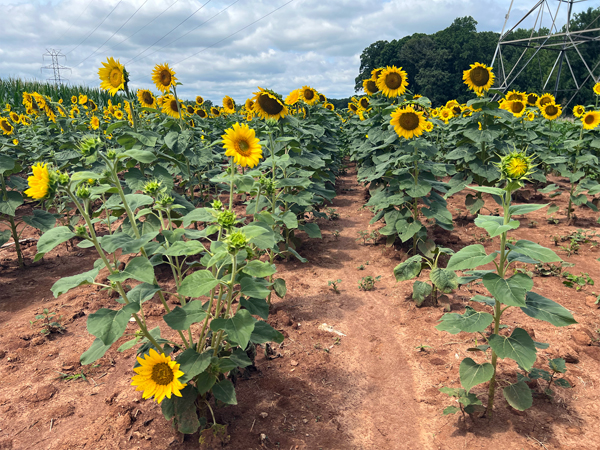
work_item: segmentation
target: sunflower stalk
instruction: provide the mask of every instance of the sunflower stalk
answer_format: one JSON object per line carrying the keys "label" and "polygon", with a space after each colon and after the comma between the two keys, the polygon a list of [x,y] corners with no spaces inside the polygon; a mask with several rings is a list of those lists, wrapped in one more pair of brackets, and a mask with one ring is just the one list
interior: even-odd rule
{"label": "sunflower stalk", "polygon": [[[20,240],[16,222],[15,221],[13,216],[7,214],[7,219],[10,225],[11,234],[13,238],[15,245],[15,250],[17,254],[19,268],[23,270],[24,266],[22,252],[21,247],[19,241]],[[5,179],[3,174],[0,174],[0,180],[2,191],[3,201],[6,202],[8,201],[8,196]]]}

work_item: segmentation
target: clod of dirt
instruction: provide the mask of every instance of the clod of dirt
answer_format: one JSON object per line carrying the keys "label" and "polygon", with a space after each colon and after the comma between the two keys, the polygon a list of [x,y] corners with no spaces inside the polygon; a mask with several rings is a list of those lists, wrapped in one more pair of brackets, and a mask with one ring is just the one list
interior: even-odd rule
{"label": "clod of dirt", "polygon": [[258,415],[260,415],[260,417],[264,419],[268,417],[268,413],[266,412],[262,412]]}
{"label": "clod of dirt", "polygon": [[593,296],[586,296],[586,297],[585,301],[587,306],[594,309],[598,309],[600,306],[600,304],[596,304],[597,300],[597,298]]}
{"label": "clod of dirt", "polygon": [[0,359],[3,359],[5,357],[6,353],[5,351],[1,350],[0,351]]}
{"label": "clod of dirt", "polygon": [[57,391],[55,387],[51,385],[47,385],[45,386],[41,386],[31,393],[28,399],[32,402],[37,402],[46,401],[50,399]]}
{"label": "clod of dirt", "polygon": [[590,347],[585,347],[582,349],[585,354],[593,359],[597,361],[600,361],[600,347],[592,346]]}
{"label": "clod of dirt", "polygon": [[298,361],[294,360],[291,360],[290,365],[296,367],[294,366],[298,366],[299,365]]}
{"label": "clod of dirt", "polygon": [[582,331],[573,331],[571,334],[572,339],[577,345],[582,346],[590,346],[592,342],[590,336],[589,338],[588,334]]}
{"label": "clod of dirt", "polygon": [[281,310],[278,310],[276,316],[277,323],[283,326],[290,326],[294,323],[293,322],[289,315],[285,312]]}

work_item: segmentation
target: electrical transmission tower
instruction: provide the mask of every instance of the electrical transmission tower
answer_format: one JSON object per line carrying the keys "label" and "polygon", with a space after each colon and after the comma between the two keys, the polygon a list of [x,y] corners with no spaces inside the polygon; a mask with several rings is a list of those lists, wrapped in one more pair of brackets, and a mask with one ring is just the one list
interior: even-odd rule
{"label": "electrical transmission tower", "polygon": [[66,62],[66,56],[61,54],[59,49],[58,51],[51,49],[46,49],[47,53],[43,55],[43,59],[45,63],[45,57],[51,57],[52,61],[51,65],[43,66],[41,70],[53,70],[53,77],[49,78],[48,77],[48,81],[52,81],[56,84],[62,84],[63,81],[68,81],[68,79],[62,78],[60,71],[63,70],[67,70],[71,71],[71,69],[67,67],[63,66],[59,64],[59,57],[64,57]]}
{"label": "electrical transmission tower", "polygon": [[[540,0],[521,18],[507,30],[509,20],[514,1],[511,2],[491,65],[497,64],[495,70],[500,90],[506,92],[517,79],[529,64],[533,64],[536,57],[540,68],[540,91],[553,91],[556,99],[559,91],[571,96],[565,106],[569,104],[587,82],[596,83],[600,80],[599,61],[593,64],[584,48],[588,46],[600,46],[600,15],[596,16],[584,29],[571,30],[571,22],[574,3],[581,3],[586,0]],[[515,38],[514,34],[510,36],[526,19],[534,19],[534,25],[528,32],[528,37]],[[547,74],[542,74],[540,59],[544,53],[551,55],[550,60],[555,59],[551,69]],[[575,88],[564,89],[564,83],[570,74]],[[512,52],[510,63],[505,56]],[[560,76],[568,71],[567,75]],[[511,51],[508,47],[516,49]]]}

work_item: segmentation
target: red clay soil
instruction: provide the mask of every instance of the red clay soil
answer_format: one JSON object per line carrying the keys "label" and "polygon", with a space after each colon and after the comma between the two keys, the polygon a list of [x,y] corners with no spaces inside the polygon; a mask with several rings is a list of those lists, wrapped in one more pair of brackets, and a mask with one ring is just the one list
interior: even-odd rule
{"label": "red clay soil", "polygon": [[[279,261],[277,273],[287,281],[288,293],[284,299],[276,299],[270,321],[287,339],[266,358],[264,347],[258,348],[257,369],[236,381],[238,405],[216,410],[217,422],[227,425],[227,449],[414,449],[472,449],[476,448],[589,450],[600,448],[599,413],[600,375],[599,312],[593,285],[579,291],[563,286],[560,276],[534,277],[534,290],[571,310],[579,324],[561,328],[528,317],[514,307],[502,316],[509,332],[517,326],[527,329],[537,341],[551,343],[548,349],[539,351],[536,367],[543,368],[551,357],[567,358],[567,377],[573,389],[556,388],[555,398],[536,397],[532,408],[522,413],[509,407],[498,390],[494,419],[441,415],[444,407],[457,404],[438,390],[442,386],[459,387],[458,365],[474,342],[472,334],[451,335],[433,328],[446,309],[461,313],[467,304],[479,310],[484,308],[468,300],[477,293],[486,293],[481,285],[465,286],[444,298],[440,305],[417,308],[411,299],[412,281],[395,283],[392,268],[408,257],[404,248],[385,247],[384,240],[366,246],[357,240],[359,231],[374,231],[382,225],[368,225],[373,214],[365,208],[366,188],[357,184],[354,168],[337,181],[337,196],[332,205],[340,216],[338,220],[319,220],[324,239],[308,239],[305,235],[299,251],[309,262]],[[86,329],[87,315],[102,307],[116,306],[107,293],[86,285],[54,299],[49,287],[59,278],[91,269],[95,256],[93,251],[61,246],[34,264],[35,244],[25,249],[27,268],[17,269],[14,248],[0,249],[0,449],[198,449],[198,435],[182,437],[163,418],[158,404],[142,398],[130,385],[135,351],[119,353],[115,349],[129,338],[123,337],[107,355],[91,366],[80,366],[79,357],[94,341]],[[545,209],[527,216],[512,237],[528,239],[554,249],[564,260],[576,265],[566,269],[575,274],[585,272],[600,282],[600,253],[594,241],[584,244],[571,256],[554,243],[552,236],[566,236],[580,228],[598,232],[597,213],[577,208],[575,224],[565,224],[565,194],[553,200],[561,207],[558,224],[547,223]],[[455,231],[429,230],[438,244],[456,250],[473,243],[483,243],[488,252],[499,247],[498,239],[486,240],[483,231],[475,227],[464,206],[464,192],[448,201],[456,222]],[[45,337],[29,323],[44,307],[63,316],[66,332]],[[505,359],[499,363],[499,385],[503,386],[516,381],[517,365]],[[143,304],[152,326],[159,324],[163,309],[156,298]],[[359,291],[358,282],[363,276],[381,276],[373,291]],[[549,202],[548,197],[528,191],[533,202]],[[472,389],[486,399],[487,388],[485,384]],[[340,279],[338,295],[327,284]],[[493,211],[497,206],[490,197],[485,205]],[[66,380],[67,376],[84,373],[85,377]],[[202,448],[222,448],[220,444]]]}

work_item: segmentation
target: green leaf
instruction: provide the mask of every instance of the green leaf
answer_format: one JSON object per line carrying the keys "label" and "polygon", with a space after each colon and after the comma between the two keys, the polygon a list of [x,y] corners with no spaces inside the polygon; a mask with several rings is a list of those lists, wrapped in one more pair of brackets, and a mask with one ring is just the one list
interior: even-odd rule
{"label": "green leaf", "polygon": [[413,198],[418,198],[426,196],[431,190],[432,186],[426,183],[416,185],[412,185],[408,188],[405,191],[407,195]]}
{"label": "green leaf", "polygon": [[538,294],[533,292],[528,292],[526,299],[526,306],[521,308],[522,311],[529,316],[541,320],[546,321],[556,326],[566,326],[577,323],[572,314],[566,309],[557,303]]}
{"label": "green leaf", "polygon": [[157,158],[152,152],[144,150],[131,149],[123,153],[123,154],[132,158],[142,163],[148,164],[153,162]]}
{"label": "green leaf", "polygon": [[236,348],[233,352],[230,357],[231,361],[236,364],[237,367],[243,368],[252,365],[252,361],[251,360],[246,353],[246,352],[239,348]]}
{"label": "green leaf", "polygon": [[195,255],[202,252],[206,250],[203,244],[196,240],[192,240],[188,241],[177,241],[167,249],[164,253],[164,255],[169,256],[188,256]]}
{"label": "green leaf", "polygon": [[20,192],[14,191],[10,191],[6,192],[7,198],[5,201],[0,190],[0,213],[10,216],[15,216],[16,210],[19,206],[23,204],[23,197]]}
{"label": "green leaf", "polygon": [[567,371],[566,364],[565,360],[562,358],[556,358],[549,361],[548,362],[548,363],[550,367],[553,371],[561,373],[565,373]]}
{"label": "green leaf", "polygon": [[76,236],[68,227],[64,226],[59,226],[48,231],[43,234],[38,241],[37,245],[37,249],[38,253],[35,258],[36,261],[40,259],[44,254],[49,252],[57,246],[63,243]]}
{"label": "green leaf", "polygon": [[467,194],[465,198],[465,205],[471,214],[475,214],[479,212],[481,208],[485,205],[485,201],[481,198],[481,194],[477,194],[477,197],[471,194]]}
{"label": "green leaf", "polygon": [[200,395],[203,395],[210,390],[217,380],[216,376],[207,372],[203,372],[198,376],[196,380],[196,384],[197,390]]}
{"label": "green leaf", "polygon": [[194,300],[181,307],[178,306],[169,313],[163,316],[163,318],[170,327],[175,330],[186,330],[194,323],[200,322],[205,319],[207,314],[202,305],[202,302],[198,300]]}
{"label": "green leaf", "polygon": [[507,247],[520,253],[530,257],[538,261],[546,263],[555,262],[559,262],[563,260],[551,250],[540,245],[536,243],[526,240],[520,240],[513,244],[507,244]]}
{"label": "green leaf", "polygon": [[503,196],[505,192],[505,190],[504,189],[486,186],[468,186],[468,188],[479,192],[487,193],[499,196]]}
{"label": "green leaf", "polygon": [[122,336],[125,331],[128,322],[132,314],[140,311],[140,305],[137,303],[131,303],[118,310],[113,310],[105,308],[101,308],[95,313],[89,314],[87,322],[87,328],[89,333],[102,340],[105,345],[111,345]]}
{"label": "green leaf", "polygon": [[226,379],[215,384],[212,389],[212,392],[216,399],[226,404],[236,405],[237,403],[234,385],[230,380]]}
{"label": "green leaf", "polygon": [[286,294],[287,293],[287,289],[285,280],[281,278],[278,278],[273,280],[273,288],[276,294],[279,298],[283,298]]}
{"label": "green leaf", "polygon": [[35,209],[33,212],[33,216],[23,216],[22,218],[24,222],[31,226],[44,232],[45,232],[53,228],[56,222],[56,217],[52,214],[48,212],[43,210],[39,210]]}
{"label": "green leaf", "polygon": [[130,261],[122,272],[107,276],[110,281],[118,282],[123,282],[130,278],[133,279],[150,284],[153,284],[155,279],[154,268],[148,259],[145,257],[140,256],[132,259]]}
{"label": "green leaf", "polygon": [[0,175],[3,175],[5,172],[13,170],[15,166],[16,161],[10,157],[4,155],[0,155]]}
{"label": "green leaf", "polygon": [[91,270],[77,275],[68,277],[64,277],[56,281],[51,288],[55,298],[62,294],[67,292],[71,289],[82,285],[89,284],[93,283],[100,270],[99,268],[95,268]]}
{"label": "green leaf", "polygon": [[511,216],[516,215],[521,215],[526,214],[530,212],[536,211],[545,207],[549,204],[523,204],[521,205],[511,205],[509,208],[509,213]]}
{"label": "green leaf", "polygon": [[401,263],[394,268],[394,275],[397,281],[406,281],[414,278],[418,276],[421,271],[422,265],[422,258],[419,254],[412,257]]}
{"label": "green leaf", "polygon": [[298,228],[298,221],[295,213],[291,211],[287,211],[281,217],[285,225],[288,229],[294,229]]}
{"label": "green leaf", "polygon": [[4,231],[0,231],[0,247],[9,241],[11,237],[11,231],[9,230],[2,230]]}
{"label": "green leaf", "polygon": [[183,224],[186,228],[193,222],[215,222],[216,220],[215,216],[212,214],[211,209],[205,208],[198,208],[189,213],[183,217]]}
{"label": "green leaf", "polygon": [[306,232],[310,238],[318,238],[318,239],[322,238],[321,232],[317,223],[306,223],[299,226],[299,230]]}
{"label": "green leaf", "polygon": [[493,317],[491,314],[483,312],[479,312],[468,306],[466,306],[465,314],[461,315],[456,313],[448,313],[443,315],[439,324],[435,328],[441,331],[446,331],[452,334],[457,334],[462,331],[469,332],[481,332],[492,323]]}
{"label": "green leaf", "polygon": [[181,284],[180,288],[178,289],[178,293],[184,296],[194,298],[206,295],[219,284],[219,280],[215,278],[211,272],[207,270],[199,270],[186,277]]}
{"label": "green leaf", "polygon": [[90,348],[81,355],[80,360],[81,365],[87,365],[92,363],[96,361],[102,357],[108,350],[112,344],[106,346],[100,338],[96,338],[93,342]]}
{"label": "green leaf", "polygon": [[496,299],[505,305],[521,307],[525,307],[525,296],[533,287],[533,280],[525,274],[518,273],[507,279],[503,279],[495,273],[490,273],[483,276],[483,284]]}
{"label": "green leaf", "polygon": [[185,434],[192,434],[196,432],[200,426],[200,422],[198,419],[196,402],[198,395],[197,391],[192,385],[188,385],[180,391],[181,397],[172,395],[170,399],[164,398],[161,404],[161,408],[164,416],[169,420],[174,418],[179,432]]}
{"label": "green leaf", "polygon": [[412,222],[408,224],[406,221],[398,220],[396,223],[396,229],[400,238],[403,243],[414,237],[423,227],[421,223],[417,220]]}
{"label": "green leaf", "polygon": [[443,409],[443,415],[447,415],[454,414],[460,411],[460,408],[455,406],[449,406]]}
{"label": "green leaf", "polygon": [[510,337],[493,334],[489,337],[488,343],[497,355],[502,359],[509,358],[515,361],[527,371],[531,370],[536,359],[537,353],[534,342],[527,332],[520,328],[515,328]]}
{"label": "green leaf", "polygon": [[466,391],[469,392],[471,388],[477,385],[488,381],[492,378],[494,371],[493,365],[489,363],[477,364],[472,358],[466,358],[460,363],[459,372],[461,384]]}
{"label": "green leaf", "polygon": [[524,381],[520,381],[516,383],[511,385],[503,389],[503,394],[510,406],[519,411],[523,411],[531,407],[533,402],[533,399],[531,390]]}
{"label": "green leaf", "polygon": [[432,287],[429,283],[423,282],[417,280],[413,285],[413,292],[412,297],[415,302],[416,306],[421,306],[424,301],[426,297],[430,295],[432,291]]}
{"label": "green leaf", "polygon": [[209,328],[214,332],[223,329],[231,340],[235,341],[242,349],[246,348],[254,330],[256,321],[252,316],[248,310],[242,309],[244,310],[238,310],[232,318],[226,319],[219,318],[212,321]]}
{"label": "green leaf", "polygon": [[153,232],[145,234],[138,239],[135,239],[124,232],[121,232],[110,235],[103,236],[101,240],[101,245],[104,250],[109,253],[112,253],[119,249],[121,249],[122,254],[138,253],[142,247],[153,239],[158,235],[158,232]]}
{"label": "green leaf", "polygon": [[276,273],[276,269],[275,265],[268,262],[263,262],[259,260],[254,260],[247,263],[242,270],[242,272],[255,277],[262,278],[267,277]]}
{"label": "green leaf", "polygon": [[508,223],[504,225],[504,220],[502,217],[492,216],[488,216],[478,215],[474,222],[477,227],[483,228],[487,231],[491,238],[499,235],[509,230],[519,228],[520,222],[516,220],[512,220]]}
{"label": "green leaf", "polygon": [[256,344],[261,344],[269,342],[282,343],[284,338],[283,334],[271,327],[267,322],[261,321],[257,321],[255,324],[254,329],[250,338],[250,341]]}
{"label": "green leaf", "polygon": [[177,361],[180,365],[180,370],[185,374],[178,380],[183,383],[186,383],[199,374],[205,371],[211,363],[211,352],[198,353],[194,348],[188,348],[177,359]]}
{"label": "green leaf", "polygon": [[240,281],[240,288],[243,295],[254,298],[259,298],[263,299],[267,297],[271,291],[269,290],[270,283],[263,279],[252,278],[247,276]]}
{"label": "green leaf", "polygon": [[430,271],[430,278],[434,285],[441,291],[445,293],[449,293],[458,287],[458,277],[454,271],[448,269],[436,268]]}
{"label": "green leaf", "polygon": [[269,306],[265,299],[247,298],[243,297],[240,301],[240,305],[244,308],[248,310],[252,315],[257,315],[266,320],[267,320],[269,312]]}
{"label": "green leaf", "polygon": [[495,259],[498,252],[494,252],[489,255],[486,254],[484,246],[480,244],[476,244],[465,247],[453,255],[451,257],[447,265],[447,269],[454,270],[466,270],[475,268],[489,263]]}
{"label": "green leaf", "polygon": [[557,386],[565,388],[570,388],[572,387],[568,380],[567,380],[563,378],[559,378],[554,380],[554,384]]}
{"label": "green leaf", "polygon": [[131,303],[132,302],[142,303],[149,300],[153,297],[155,293],[161,290],[159,286],[151,284],[145,283],[141,283],[128,292],[127,293],[127,297]]}

